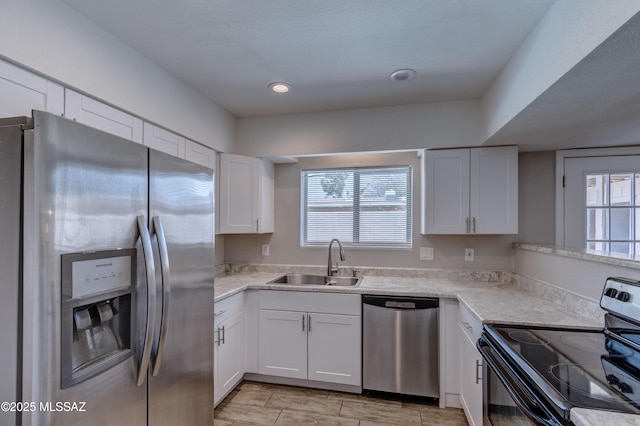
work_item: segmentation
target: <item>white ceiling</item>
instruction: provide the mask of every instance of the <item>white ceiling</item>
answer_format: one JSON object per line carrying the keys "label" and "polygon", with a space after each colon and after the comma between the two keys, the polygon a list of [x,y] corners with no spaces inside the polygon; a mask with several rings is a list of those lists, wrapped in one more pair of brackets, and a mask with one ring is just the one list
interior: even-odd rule
{"label": "white ceiling", "polygon": [[[61,0],[66,4],[236,116],[240,117],[480,98],[519,46],[546,12],[553,0],[236,0]],[[404,82],[389,81],[388,75],[398,68],[413,68],[418,72],[415,79]],[[284,81],[292,85],[292,90],[287,96],[269,93],[267,86],[272,81]]]}
{"label": "white ceiling", "polygon": [[545,150],[634,145],[640,143],[640,14],[636,14],[619,29],[563,76],[495,134],[487,143],[494,144],[518,144],[521,150]]}

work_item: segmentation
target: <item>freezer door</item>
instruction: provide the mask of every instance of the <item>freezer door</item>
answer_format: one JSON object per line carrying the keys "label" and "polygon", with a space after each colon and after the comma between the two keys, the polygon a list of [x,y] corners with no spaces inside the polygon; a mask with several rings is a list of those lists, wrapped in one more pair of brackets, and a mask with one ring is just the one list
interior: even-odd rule
{"label": "freezer door", "polygon": [[[149,378],[149,424],[154,426],[183,424],[188,425],[212,424],[213,396],[213,338],[214,266],[214,183],[212,170],[150,149],[149,153],[150,173],[150,223],[157,262],[157,326]],[[166,256],[162,253],[166,246]]]}
{"label": "freezer door", "polygon": [[[9,127],[0,127],[0,263],[0,324],[4,324],[0,329],[0,358],[2,362],[0,369],[0,401],[22,401],[19,391],[20,372],[18,367],[19,317],[20,249],[21,173],[22,132],[19,125]],[[16,418],[16,412],[2,410],[0,414],[0,424],[7,425],[15,424]]]}
{"label": "freezer door", "polygon": [[[64,118],[34,111],[34,130],[25,131],[24,193],[24,278],[23,401],[36,403],[35,410],[23,413],[23,425],[38,425],[147,425],[146,386],[136,387],[136,374],[139,346],[134,347],[135,354],[104,372],[65,389],[61,389],[61,254],[138,246],[139,233],[136,220],[137,215],[147,215],[148,185],[148,155],[145,147],[93,129]],[[68,404],[69,410],[57,410],[57,402]],[[144,283],[137,283],[141,291],[138,295],[144,298]],[[138,249],[138,259],[144,259],[143,253]]]}

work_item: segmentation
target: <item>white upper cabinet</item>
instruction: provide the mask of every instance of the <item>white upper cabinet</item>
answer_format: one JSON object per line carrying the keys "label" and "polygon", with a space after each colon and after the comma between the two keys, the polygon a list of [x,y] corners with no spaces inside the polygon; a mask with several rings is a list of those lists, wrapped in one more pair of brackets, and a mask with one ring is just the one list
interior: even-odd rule
{"label": "white upper cabinet", "polygon": [[422,233],[456,234],[467,233],[466,223],[469,217],[469,149],[460,150],[425,151],[422,160],[422,189],[423,193],[422,202]]}
{"label": "white upper cabinet", "polygon": [[68,89],[65,89],[65,115],[66,117],[95,128],[139,143],[143,143],[143,123],[141,119],[91,98]]}
{"label": "white upper cabinet", "polygon": [[209,168],[215,171],[216,167],[217,153],[212,149],[208,148],[197,143],[187,139],[186,141],[185,154],[185,158],[189,161]]}
{"label": "white upper cabinet", "polygon": [[170,155],[180,158],[185,158],[186,142],[185,138],[176,134],[146,122],[144,122],[143,133],[143,141],[144,145]]}
{"label": "white upper cabinet", "polygon": [[0,118],[18,116],[30,116],[33,109],[46,111],[58,115],[62,115],[64,111],[64,90],[62,86],[16,66],[0,60]]}
{"label": "white upper cabinet", "polygon": [[422,214],[421,233],[426,234],[514,234],[518,232],[518,154],[517,147],[491,147],[487,148],[459,149],[425,151],[422,161]]}
{"label": "white upper cabinet", "polygon": [[273,232],[274,228],[273,212],[274,206],[274,166],[269,160],[231,154],[220,154],[220,190],[219,215],[220,221],[219,232],[225,234],[258,233],[266,233]]}

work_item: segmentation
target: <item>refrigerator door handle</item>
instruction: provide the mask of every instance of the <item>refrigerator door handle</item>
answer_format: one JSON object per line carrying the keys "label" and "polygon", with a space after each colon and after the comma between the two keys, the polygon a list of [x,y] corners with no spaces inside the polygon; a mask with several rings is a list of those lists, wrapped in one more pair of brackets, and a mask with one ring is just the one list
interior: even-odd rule
{"label": "refrigerator door handle", "polygon": [[146,218],[143,214],[137,217],[138,228],[142,244],[146,271],[147,289],[147,315],[145,329],[144,345],[141,358],[139,362],[136,385],[139,387],[144,383],[149,365],[151,355],[152,343],[154,332],[155,306],[156,291],[155,274],[155,270],[150,233],[147,227]]}
{"label": "refrigerator door handle", "polygon": [[161,367],[166,339],[166,333],[169,314],[171,285],[168,253],[166,240],[162,224],[159,216],[154,216],[153,219],[154,232],[157,238],[161,264],[161,272],[163,293],[162,298],[163,302],[162,307],[160,331],[157,344],[156,343],[152,369],[152,374],[154,377],[158,375]]}

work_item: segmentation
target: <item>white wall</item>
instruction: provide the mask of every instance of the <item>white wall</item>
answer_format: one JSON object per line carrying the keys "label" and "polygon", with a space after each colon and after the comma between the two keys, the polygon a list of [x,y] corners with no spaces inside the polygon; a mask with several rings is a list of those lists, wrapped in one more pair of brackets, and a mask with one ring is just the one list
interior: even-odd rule
{"label": "white wall", "polygon": [[0,16],[0,56],[52,79],[111,104],[217,150],[222,151],[231,151],[235,132],[235,119],[215,104],[118,40],[56,0],[4,0],[2,4]]}
{"label": "white wall", "polygon": [[514,272],[516,272],[558,288],[581,296],[595,302],[599,301],[605,281],[609,277],[626,277],[636,280],[640,280],[640,269],[630,268],[597,262],[521,249],[515,249],[514,254]]}
{"label": "white wall", "polygon": [[640,1],[582,0],[559,0],[554,2],[543,18],[510,60],[506,66],[481,99],[482,128],[480,138],[485,141],[497,132],[599,45],[617,30],[640,10]]}
{"label": "white wall", "polygon": [[361,152],[387,150],[452,147],[459,146],[475,146],[479,144],[479,103],[475,101],[460,101],[400,106],[285,115],[268,117],[259,117],[238,119],[238,124],[235,153],[262,157],[347,152]]}
{"label": "white wall", "polygon": [[[225,237],[225,261],[231,263],[257,263],[280,264],[326,265],[327,259],[327,248],[308,248],[300,247],[300,234],[301,172],[302,168],[348,167],[378,165],[412,165],[414,174],[413,187],[413,249],[380,249],[346,248],[347,260],[344,265],[350,266],[475,269],[486,270],[511,270],[512,254],[511,243],[516,240],[514,235],[496,236],[424,236],[420,234],[420,178],[419,159],[414,151],[401,153],[344,155],[328,157],[311,157],[301,158],[297,164],[281,164],[275,166],[275,233],[265,235],[234,235]],[[421,247],[434,247],[434,261],[419,261],[419,248]],[[464,261],[464,250],[472,246],[475,250],[475,262]],[[270,244],[270,256],[264,258],[261,253],[261,244]]]}

